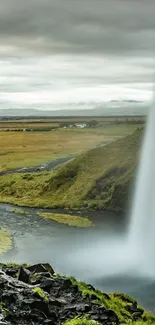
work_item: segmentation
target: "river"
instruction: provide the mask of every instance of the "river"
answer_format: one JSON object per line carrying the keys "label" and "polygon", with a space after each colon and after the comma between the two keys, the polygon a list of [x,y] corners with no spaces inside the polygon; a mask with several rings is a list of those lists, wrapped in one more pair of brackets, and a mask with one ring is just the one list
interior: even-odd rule
{"label": "river", "polygon": [[84,229],[80,229],[69,227],[65,225],[59,224],[53,221],[43,219],[35,214],[42,209],[26,209],[31,214],[27,215],[21,215],[13,213],[14,206],[4,204],[0,204],[0,226],[13,234],[13,247],[0,257],[1,262],[30,263],[47,262],[51,264],[56,272],[62,274],[75,276],[79,280],[83,280],[91,284],[105,292],[112,292],[117,291],[126,293],[136,298],[140,304],[151,311],[155,311],[154,299],[155,291],[155,282],[149,279],[136,276],[129,271],[129,268],[122,270],[122,261],[121,256],[116,256],[116,246],[121,245],[123,236],[125,236],[125,225],[124,218],[114,214],[105,212],[82,214],[88,216],[90,220],[94,222],[95,227]]}

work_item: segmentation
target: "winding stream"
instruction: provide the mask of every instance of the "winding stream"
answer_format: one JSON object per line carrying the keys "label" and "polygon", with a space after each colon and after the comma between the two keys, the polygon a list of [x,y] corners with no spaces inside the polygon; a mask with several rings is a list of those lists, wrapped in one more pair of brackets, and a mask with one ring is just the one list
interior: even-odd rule
{"label": "winding stream", "polygon": [[[131,295],[137,299],[139,303],[150,310],[155,311],[154,297],[155,293],[155,282],[147,278],[138,277],[133,274],[128,265],[127,269],[122,272],[122,261],[121,256],[117,256],[115,249],[117,242],[117,246],[121,245],[123,236],[125,236],[125,225],[124,218],[114,214],[105,212],[95,213],[83,213],[83,216],[87,216],[94,222],[96,226],[88,229],[79,229],[66,226],[50,220],[43,219],[35,214],[42,209],[26,209],[31,214],[27,215],[21,215],[13,213],[14,206],[4,204],[0,204],[0,226],[13,234],[13,248],[9,250],[0,258],[1,262],[33,263],[42,262],[49,262],[53,267],[57,273],[75,276],[78,280],[83,280],[92,284],[96,287],[106,292],[120,291]],[[115,269],[113,266],[114,261]]]}

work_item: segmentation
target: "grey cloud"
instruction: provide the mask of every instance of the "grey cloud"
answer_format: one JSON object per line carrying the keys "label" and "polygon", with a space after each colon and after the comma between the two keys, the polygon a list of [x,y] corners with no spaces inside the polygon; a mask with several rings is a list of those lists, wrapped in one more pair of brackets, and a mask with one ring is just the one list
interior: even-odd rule
{"label": "grey cloud", "polygon": [[8,105],[11,105],[11,93],[14,101],[16,94],[25,93],[28,97],[30,93],[51,92],[59,91],[61,97],[61,90],[66,93],[69,89],[86,88],[95,88],[106,85],[122,85],[125,87],[140,89],[148,88],[153,78],[155,44],[154,40],[155,30],[155,21],[154,17],[155,9],[155,0],[34,0],[6,0],[0,2],[0,91],[1,99],[8,96],[10,100]]}
{"label": "grey cloud", "polygon": [[136,55],[149,53],[151,55],[155,49],[153,39],[153,35],[155,31],[155,21],[154,17],[155,9],[155,1],[153,0],[72,0],[29,0],[25,1],[17,0],[6,0],[0,3],[0,36],[1,44],[9,44],[14,47],[14,52],[18,57],[18,51],[28,51],[42,54],[51,53],[101,53],[99,54],[109,53],[112,55],[126,55],[132,52]]}
{"label": "grey cloud", "polygon": [[101,57],[94,57],[88,58],[84,56],[80,56],[76,55],[76,57],[60,57],[58,61],[55,57],[49,57],[41,59],[34,58],[32,59],[10,60],[0,63],[0,69],[1,73],[0,78],[0,92],[27,92],[27,93],[35,91],[52,91],[70,88],[73,87],[87,87],[99,85],[118,84],[126,84],[136,82],[140,84],[144,82],[149,82],[153,77],[153,60],[151,59],[132,58],[130,59],[122,57],[118,58],[110,58],[105,59]]}

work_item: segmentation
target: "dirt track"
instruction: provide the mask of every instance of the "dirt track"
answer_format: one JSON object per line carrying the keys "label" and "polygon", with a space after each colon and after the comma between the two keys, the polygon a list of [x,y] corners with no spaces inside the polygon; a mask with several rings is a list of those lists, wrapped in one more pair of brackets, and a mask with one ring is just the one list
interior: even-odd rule
{"label": "dirt track", "polygon": [[76,157],[76,155],[71,155],[66,157],[60,158],[59,158],[51,162],[46,163],[39,165],[31,167],[26,167],[18,168],[2,171],[0,172],[0,176],[7,175],[7,174],[22,173],[30,173],[34,172],[49,171],[53,168],[59,165],[69,161],[70,160]]}

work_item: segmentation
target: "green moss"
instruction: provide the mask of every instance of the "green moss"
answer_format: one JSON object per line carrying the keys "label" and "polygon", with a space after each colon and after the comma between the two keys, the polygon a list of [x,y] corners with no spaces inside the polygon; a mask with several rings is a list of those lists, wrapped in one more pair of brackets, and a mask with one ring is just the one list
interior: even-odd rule
{"label": "green moss", "polygon": [[150,313],[146,311],[144,311],[143,318],[143,320],[150,323],[151,324],[155,324],[155,315],[153,315]]}
{"label": "green moss", "polygon": [[16,214],[27,215],[29,214],[29,212],[25,210],[17,209],[13,209],[11,212]]}
{"label": "green moss", "polygon": [[[99,325],[102,323],[99,323],[93,320],[89,320],[88,318],[75,318],[62,324],[63,325]],[[130,321],[129,320],[128,325],[154,325],[155,323],[153,323],[149,321],[144,322],[144,321]],[[125,325],[128,323],[121,323],[121,325]]]}
{"label": "green moss", "polygon": [[5,307],[5,304],[4,303],[0,303],[0,312],[4,312],[3,311]]}
{"label": "green moss", "polygon": [[1,254],[5,252],[12,247],[12,237],[8,232],[1,229],[0,230],[0,254]]}
{"label": "green moss", "polygon": [[41,289],[42,288],[37,287],[33,289],[33,293],[37,296],[41,297],[45,302],[48,302],[49,300],[48,294]]}
{"label": "green moss", "polygon": [[46,219],[50,219],[55,221],[59,223],[65,224],[71,227],[86,228],[93,226],[93,223],[86,217],[75,216],[66,214],[47,213],[36,213],[41,217],[42,217]]}
{"label": "green moss", "polygon": [[18,268],[19,267],[20,268],[22,266],[25,268],[29,267],[30,265],[25,263],[23,264],[9,263],[3,264],[5,263],[0,263],[0,267],[1,269],[4,265],[5,266],[9,268]]}
{"label": "green moss", "polygon": [[[131,303],[136,303],[136,300],[128,295],[123,293],[117,292],[116,292],[113,294],[115,298],[118,298],[122,300],[123,301]],[[143,308],[142,307],[138,307],[141,308],[143,311]]]}
{"label": "green moss", "polygon": [[[136,322],[130,321],[129,320],[128,325],[154,325],[155,324],[154,320],[153,322],[147,321],[142,321],[144,320],[140,321],[134,321]],[[121,325],[126,325],[126,323],[121,323]]]}
{"label": "green moss", "polygon": [[2,313],[5,320],[6,315],[7,317],[8,311],[5,306],[5,303],[0,303],[0,313]]}
{"label": "green moss", "polygon": [[142,316],[142,320],[133,322],[132,319],[132,315],[126,310],[126,306],[130,305],[136,302],[133,298],[127,295],[122,293],[118,293],[110,294],[108,295],[101,292],[102,291],[92,289],[91,287],[83,282],[79,282],[74,278],[70,278],[73,284],[73,285],[77,285],[83,296],[88,295],[92,298],[98,303],[114,311],[117,315],[122,324],[126,324],[131,325],[131,324],[138,325],[151,325],[155,324],[155,316],[150,313],[146,312],[142,307],[138,306],[138,308],[142,310],[144,312]]}
{"label": "green moss", "polygon": [[90,320],[86,317],[82,318],[75,318],[71,320],[64,323],[62,324],[65,325],[99,325],[101,324],[93,320]]}
{"label": "green moss", "polygon": [[[103,294],[103,293],[98,290],[94,290],[87,285],[83,282],[79,282],[77,281],[73,278],[71,278],[73,285],[78,285],[79,290],[82,292],[82,295],[88,295],[94,299],[100,304],[106,307],[107,308],[111,309],[116,313],[118,317],[122,322],[125,321],[126,323],[130,320],[132,319],[131,316],[131,314],[127,311],[125,307],[126,307],[127,303],[120,298],[119,297],[115,297],[115,295],[111,294],[107,295],[109,296]],[[95,297],[96,295],[96,299]]]}

